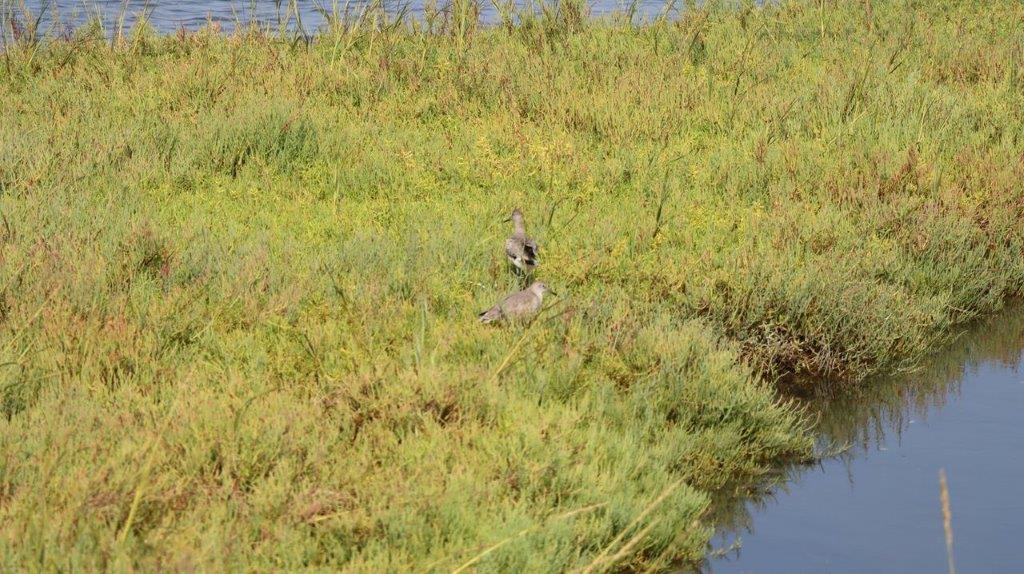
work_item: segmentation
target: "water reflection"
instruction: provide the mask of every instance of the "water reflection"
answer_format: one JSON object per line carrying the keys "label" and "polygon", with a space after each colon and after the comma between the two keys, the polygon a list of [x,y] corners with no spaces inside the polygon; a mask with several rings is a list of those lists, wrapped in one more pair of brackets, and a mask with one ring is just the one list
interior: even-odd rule
{"label": "water reflection", "polygon": [[[988,572],[1002,571],[1000,565],[1017,554],[1014,546],[998,547],[1003,526],[1024,527],[1024,518],[1006,518],[1005,490],[992,492],[994,480],[1024,478],[1024,461],[1018,461],[1013,452],[1024,445],[1017,424],[1019,410],[1024,404],[1024,384],[1020,373],[1024,343],[1024,305],[1018,305],[997,317],[967,330],[918,372],[865,384],[853,390],[802,400],[809,412],[818,419],[819,449],[828,456],[814,466],[787,466],[762,485],[723,492],[715,503],[715,516],[722,527],[709,563],[702,566],[704,571],[737,572],[819,571],[827,565],[833,573],[882,566],[889,570],[905,558],[915,571],[928,570],[913,560],[918,553],[944,566],[940,534],[922,534],[916,542],[907,542],[903,556],[885,555],[883,540],[907,536],[887,523],[904,516],[917,532],[942,528],[930,513],[937,512],[936,467],[949,465],[957,471],[952,474],[955,523],[958,497],[966,530],[984,538],[996,555],[970,557]],[[873,535],[879,539],[858,553],[859,567],[847,554],[851,541],[838,535],[842,532]],[[836,535],[813,531],[814,525],[835,526]],[[803,552],[809,557],[803,564],[791,556]],[[995,479],[980,470],[984,466],[1001,478]],[[913,431],[913,441],[905,445],[904,435]],[[815,535],[825,548],[813,548]],[[877,549],[885,559],[867,556]],[[892,514],[879,517],[878,507]],[[735,548],[736,540],[747,542]],[[969,545],[980,541],[962,540]]]}
{"label": "water reflection", "polygon": [[926,421],[931,412],[941,409],[960,397],[964,381],[972,378],[982,364],[1010,369],[1016,369],[1021,361],[1024,338],[1024,305],[1015,305],[1012,309],[968,329],[943,351],[930,358],[921,370],[904,376],[872,381],[849,393],[810,401],[809,408],[820,420],[817,427],[823,441],[833,444],[847,444],[851,447],[841,456],[848,457],[881,447],[887,438],[898,440],[911,421]]}

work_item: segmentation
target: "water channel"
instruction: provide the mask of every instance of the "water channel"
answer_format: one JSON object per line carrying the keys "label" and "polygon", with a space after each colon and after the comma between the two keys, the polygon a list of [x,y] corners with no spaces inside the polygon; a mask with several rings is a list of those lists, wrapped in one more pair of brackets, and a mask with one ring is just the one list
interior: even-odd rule
{"label": "water channel", "polygon": [[948,571],[939,477],[940,469],[947,475],[956,571],[995,574],[1024,572],[1024,547],[1019,538],[1024,529],[1024,498],[1020,493],[1024,478],[1024,309],[1021,305],[969,330],[916,373],[866,384],[858,392],[811,400],[807,406],[821,419],[817,427],[822,451],[842,451],[813,466],[786,468],[776,484],[727,504],[725,525],[714,542],[715,551],[703,570],[714,574],[835,573],[932,573]]}

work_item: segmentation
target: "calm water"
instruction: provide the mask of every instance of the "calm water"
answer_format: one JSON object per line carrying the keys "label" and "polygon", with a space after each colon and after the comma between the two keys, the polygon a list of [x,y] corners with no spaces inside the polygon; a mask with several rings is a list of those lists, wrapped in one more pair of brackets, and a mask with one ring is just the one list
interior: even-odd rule
{"label": "calm water", "polygon": [[[172,32],[182,28],[193,30],[212,22],[219,24],[223,30],[231,30],[237,22],[246,23],[255,22],[276,27],[280,22],[286,22],[289,28],[295,29],[295,12],[288,10],[289,1],[260,0],[253,2],[246,0],[128,0],[125,21],[129,27],[144,11],[153,27],[162,32]],[[124,4],[124,0],[27,0],[26,5],[37,15],[44,7],[45,22],[80,23],[89,16],[99,15],[108,31],[115,29]],[[335,6],[343,14],[346,4],[354,12],[368,0],[298,0],[297,6],[303,29],[311,33],[325,24],[323,8],[332,13]],[[598,15],[625,10],[630,3],[624,0],[590,0],[589,4],[592,14]],[[640,0],[636,6],[638,17],[655,17],[666,7],[666,0]],[[393,6],[396,10],[401,6],[408,6],[413,15],[422,11],[425,0],[384,0],[384,7]],[[485,22],[494,20],[495,13],[491,2],[485,0],[482,18]],[[0,6],[18,6],[22,0],[0,0]],[[435,5],[442,6],[446,4],[446,0],[438,0]],[[684,4],[680,0],[672,5],[680,8]],[[527,6],[528,2],[516,2]]]}
{"label": "calm water", "polygon": [[818,466],[787,470],[787,483],[731,509],[732,526],[721,533],[713,545],[721,550],[741,539],[741,548],[709,562],[705,570],[714,574],[837,573],[937,573],[948,572],[939,495],[938,470],[945,468],[948,477],[958,573],[1024,573],[1024,495],[1024,309],[1017,309],[965,336],[949,351],[933,359],[927,369],[908,379],[876,383],[857,397],[842,397],[816,405],[823,418],[820,426],[823,443],[836,442],[851,445],[845,453]]}

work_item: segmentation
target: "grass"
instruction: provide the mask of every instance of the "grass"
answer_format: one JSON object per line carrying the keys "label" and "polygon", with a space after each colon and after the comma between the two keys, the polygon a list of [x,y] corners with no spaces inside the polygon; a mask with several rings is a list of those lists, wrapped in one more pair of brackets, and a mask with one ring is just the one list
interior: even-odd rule
{"label": "grass", "polygon": [[[872,375],[912,369],[964,321],[995,311],[1024,287],[1022,57],[1024,7],[1011,2],[786,2],[761,8],[712,6],[637,26],[622,18],[592,19],[570,6],[481,28],[472,5],[395,24],[376,12],[335,23],[312,40],[254,30],[157,35],[141,27],[112,41],[94,26],[43,42],[5,29],[0,76],[0,566],[6,570],[140,570],[557,571],[658,570],[701,559],[715,524],[709,501],[724,486],[765,477],[779,461],[809,458],[813,440],[803,413],[779,399],[772,384],[783,377],[827,377],[854,384]],[[519,205],[541,247],[541,277],[562,295],[531,327],[486,328],[474,316],[515,285],[501,254],[504,216]]]}

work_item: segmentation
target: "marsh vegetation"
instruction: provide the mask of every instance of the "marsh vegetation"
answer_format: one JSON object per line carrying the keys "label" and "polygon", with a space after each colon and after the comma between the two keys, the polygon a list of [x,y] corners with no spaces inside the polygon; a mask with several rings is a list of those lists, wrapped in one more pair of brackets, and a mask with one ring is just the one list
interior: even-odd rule
{"label": "marsh vegetation", "polygon": [[[459,2],[429,18],[397,19],[378,9],[337,21],[313,38],[250,29],[157,35],[143,26],[113,37],[93,25],[47,40],[5,26],[0,76],[0,569],[155,570],[342,568],[353,571],[556,571],[657,570],[701,559],[715,527],[709,501],[724,485],[761,479],[779,461],[808,459],[814,442],[805,413],[777,397],[779,380],[823,376],[848,384],[913,367],[958,324],[998,309],[1024,286],[1024,94],[1021,75],[1024,7],[1015,2],[908,2],[795,2],[709,6],[639,26],[624,17],[590,18],[574,2],[481,27],[473,3]],[[522,205],[542,250],[544,281],[561,295],[529,325],[490,329],[475,314],[515,288],[500,244],[509,231],[501,219]]]}

